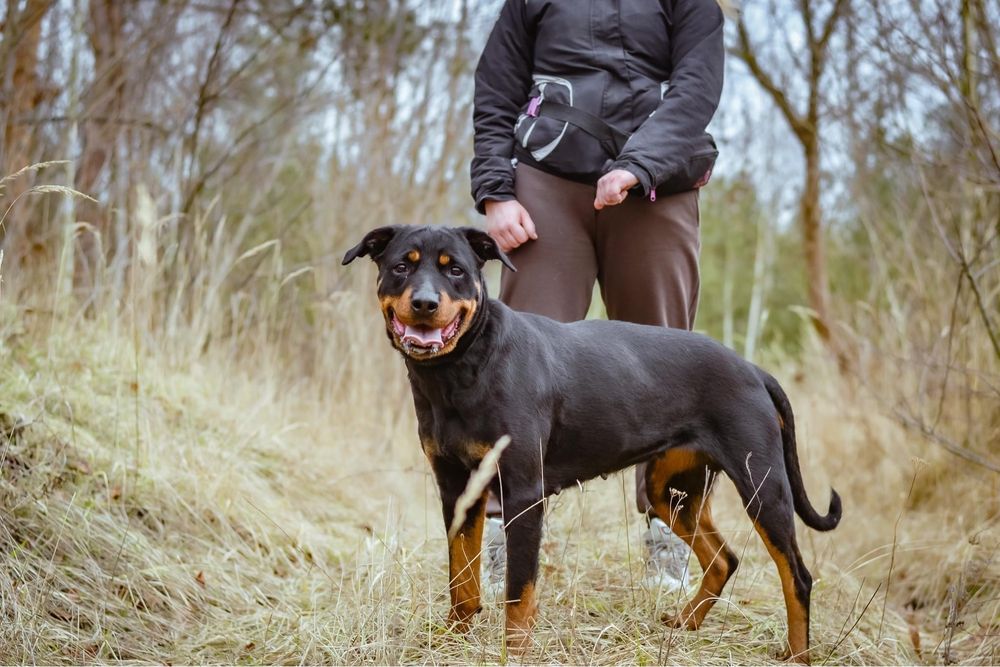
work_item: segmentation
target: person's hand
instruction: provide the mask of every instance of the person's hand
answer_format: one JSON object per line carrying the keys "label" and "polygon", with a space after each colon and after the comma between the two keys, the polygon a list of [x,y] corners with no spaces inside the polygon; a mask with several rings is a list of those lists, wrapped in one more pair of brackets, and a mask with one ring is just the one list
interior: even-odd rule
{"label": "person's hand", "polygon": [[615,169],[606,174],[598,181],[596,197],[594,203],[595,209],[600,210],[607,206],[613,206],[619,204],[625,200],[628,194],[628,190],[638,184],[638,178],[629,171],[622,169]]}
{"label": "person's hand", "polygon": [[529,214],[520,203],[515,200],[504,201],[486,200],[485,205],[487,233],[498,243],[503,252],[508,252],[530,240],[538,239],[534,224]]}

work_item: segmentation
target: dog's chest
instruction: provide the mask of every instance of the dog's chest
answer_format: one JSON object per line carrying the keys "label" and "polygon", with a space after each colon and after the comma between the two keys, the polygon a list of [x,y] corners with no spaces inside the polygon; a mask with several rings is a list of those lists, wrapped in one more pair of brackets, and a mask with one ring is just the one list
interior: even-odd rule
{"label": "dog's chest", "polygon": [[476,468],[492,447],[491,443],[470,441],[460,442],[441,442],[433,438],[421,437],[421,446],[426,456],[430,459],[442,458],[457,461],[470,470]]}
{"label": "dog's chest", "polygon": [[444,458],[459,462],[467,468],[472,469],[477,467],[483,458],[494,445],[495,440],[487,437],[477,429],[470,429],[461,420],[444,418],[435,420],[420,419],[420,434],[421,446],[428,459]]}
{"label": "dog's chest", "polygon": [[468,469],[475,469],[503,433],[501,426],[492,416],[490,395],[477,380],[476,372],[453,372],[444,377],[436,377],[431,381],[423,380],[413,383],[414,395],[422,450],[429,459],[442,458],[458,462]]}

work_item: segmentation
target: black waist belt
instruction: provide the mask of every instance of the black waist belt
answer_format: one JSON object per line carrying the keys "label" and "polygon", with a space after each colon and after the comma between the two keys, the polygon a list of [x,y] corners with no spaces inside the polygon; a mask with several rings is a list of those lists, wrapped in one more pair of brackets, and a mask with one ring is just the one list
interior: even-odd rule
{"label": "black waist belt", "polygon": [[529,106],[528,115],[535,116],[543,116],[572,124],[597,139],[612,157],[617,157],[621,152],[630,135],[610,125],[598,117],[580,109],[558,102],[544,100],[534,101],[540,98],[535,98]]}

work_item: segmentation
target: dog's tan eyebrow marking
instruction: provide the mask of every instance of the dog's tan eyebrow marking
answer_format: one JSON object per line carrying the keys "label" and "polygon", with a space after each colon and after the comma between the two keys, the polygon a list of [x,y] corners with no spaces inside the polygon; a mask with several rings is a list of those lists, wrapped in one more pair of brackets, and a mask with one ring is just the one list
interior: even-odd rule
{"label": "dog's tan eyebrow marking", "polygon": [[440,266],[447,266],[451,262],[451,258],[448,254],[441,253],[438,259]]}
{"label": "dog's tan eyebrow marking", "polygon": [[414,249],[407,253],[407,257],[411,262],[415,263],[419,261],[421,256],[420,252]]}

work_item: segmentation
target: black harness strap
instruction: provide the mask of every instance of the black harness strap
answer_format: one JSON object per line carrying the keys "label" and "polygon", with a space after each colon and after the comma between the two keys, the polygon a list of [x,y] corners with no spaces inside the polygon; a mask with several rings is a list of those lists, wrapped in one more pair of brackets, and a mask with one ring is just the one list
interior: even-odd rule
{"label": "black harness strap", "polygon": [[598,117],[580,109],[558,102],[543,100],[537,106],[536,112],[538,116],[543,116],[572,124],[599,140],[612,157],[618,157],[630,135],[608,124]]}

